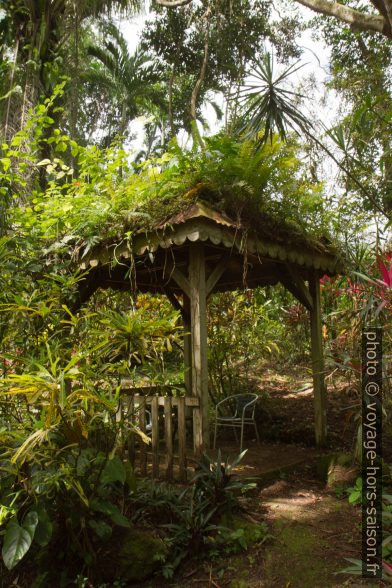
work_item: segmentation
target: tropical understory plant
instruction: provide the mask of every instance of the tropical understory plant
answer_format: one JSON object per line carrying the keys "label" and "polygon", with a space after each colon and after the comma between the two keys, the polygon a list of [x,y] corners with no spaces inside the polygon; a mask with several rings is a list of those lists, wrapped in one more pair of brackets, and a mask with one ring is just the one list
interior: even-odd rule
{"label": "tropical understory plant", "polygon": [[[93,325],[106,325],[102,315],[96,317],[90,312],[81,312],[77,317],[55,303],[55,296],[52,291],[51,306],[43,316],[37,316],[36,307],[20,304],[3,304],[1,316],[9,321],[8,328],[12,328],[13,317],[24,315],[23,323],[39,333],[36,343],[25,351],[34,352],[35,358],[8,351],[6,367],[0,385],[0,482],[2,553],[4,565],[11,571],[22,559],[35,569],[37,585],[49,585],[59,575],[64,586],[73,581],[73,570],[92,578],[97,563],[106,551],[105,542],[113,541],[133,525],[126,515],[126,498],[135,487],[136,479],[129,461],[122,458],[129,435],[141,435],[143,442],[150,442],[129,420],[117,420],[120,404],[119,372],[130,374],[133,360],[139,365],[152,360],[155,352],[161,363],[176,338],[176,317],[143,319],[135,312],[130,312],[128,321],[121,315],[118,323],[110,322],[111,331],[99,330]],[[83,339],[87,329],[91,336],[87,341]]]}
{"label": "tropical understory plant", "polygon": [[[178,315],[162,297],[137,296],[131,247],[136,234],[155,228],[178,211],[200,201],[246,224],[262,215],[262,228],[272,239],[283,225],[295,241],[305,245],[327,233],[332,239],[339,235],[339,220],[328,206],[323,184],[314,181],[300,160],[300,147],[291,137],[285,142],[272,133],[257,150],[257,140],[219,134],[205,139],[204,149],[193,152],[182,150],[174,140],[166,154],[135,163],[118,141],[103,149],[95,145],[83,146],[59,128],[50,113],[60,105],[65,82],[56,87],[54,96],[33,109],[25,127],[1,147],[0,194],[6,204],[6,214],[1,220],[0,260],[0,527],[3,561],[10,570],[36,565],[37,584],[50,585],[52,568],[65,585],[75,580],[73,573],[89,578],[100,574],[99,562],[108,555],[108,544],[115,546],[142,521],[166,546],[160,561],[167,577],[193,552],[216,555],[229,537],[242,547],[247,543],[243,535],[224,531],[221,516],[239,509],[238,494],[248,487],[232,477],[233,464],[212,459],[201,464],[192,487],[184,492],[162,487],[152,489],[139,482],[124,458],[127,435],[140,433],[127,422],[118,423],[122,377],[138,383],[148,380],[163,385],[182,380],[182,349]],[[275,294],[258,290],[215,296],[210,307],[211,388],[215,400],[251,384],[250,377],[256,356],[285,362],[289,367],[298,359],[298,347],[304,349],[302,359],[307,359],[307,313],[278,289]],[[323,278],[322,293],[326,306],[323,334],[329,355],[327,367],[346,376],[358,368],[358,333],[363,320],[376,318],[387,328],[391,281],[390,258],[377,250],[378,262],[370,255],[365,270],[357,265],[349,281],[340,276],[334,281]],[[86,292],[89,274],[80,268],[97,245],[110,242],[129,251],[129,292],[97,291],[82,305],[81,294]],[[49,157],[42,158],[42,146],[50,144]],[[287,323],[292,324],[293,336],[286,335]],[[257,531],[261,541],[267,532],[264,527]],[[124,262],[114,254],[114,267]],[[358,379],[352,378],[352,387],[358,389]]]}
{"label": "tropical understory plant", "polygon": [[[386,465],[383,469],[382,512],[381,511],[383,532],[382,539],[382,578],[388,585],[392,584],[392,502],[391,485],[392,475],[391,467]],[[355,486],[348,489],[349,496],[348,501],[353,504],[361,505],[362,501],[362,478],[357,478]],[[340,573],[358,575],[362,575],[363,565],[363,561],[351,558],[345,558],[351,564]]]}
{"label": "tropical understory plant", "polygon": [[[332,147],[321,137],[313,122],[302,113],[300,106],[303,101],[304,97],[301,93],[288,87],[287,80],[304,65],[293,64],[280,74],[275,75],[271,54],[267,52],[258,60],[254,64],[249,71],[249,80],[245,81],[239,92],[240,101],[242,105],[242,116],[237,125],[237,131],[256,138],[258,149],[272,138],[275,131],[285,141],[290,131],[299,136],[304,136],[309,142],[314,144],[332,160],[343,173],[348,181],[361,195],[364,199],[367,207],[390,221],[390,205],[387,196],[380,199],[376,191],[362,178],[363,174],[362,169],[358,170],[358,158],[351,153],[347,143],[342,124],[330,129],[323,125],[321,132],[334,143]],[[386,117],[384,125],[389,125]],[[334,147],[339,148],[336,155]],[[390,151],[390,145],[387,149],[388,155]]]}

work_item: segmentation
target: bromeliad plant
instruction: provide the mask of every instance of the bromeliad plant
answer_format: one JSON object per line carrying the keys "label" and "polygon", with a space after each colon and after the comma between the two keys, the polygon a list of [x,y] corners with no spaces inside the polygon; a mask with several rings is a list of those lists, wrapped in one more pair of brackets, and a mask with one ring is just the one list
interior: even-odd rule
{"label": "bromeliad plant", "polygon": [[220,523],[222,515],[230,515],[234,512],[240,510],[239,497],[255,488],[256,484],[249,479],[245,480],[235,476],[233,470],[239,464],[246,452],[246,450],[232,460],[227,457],[224,461],[219,450],[216,460],[205,454],[198,463],[196,472],[192,482],[192,487],[183,492],[173,510],[173,522],[165,526],[170,530],[167,541],[171,551],[171,556],[166,563],[163,570],[164,575],[170,577],[181,562],[187,557],[209,552],[210,547],[214,551],[219,543],[218,534],[225,529]]}
{"label": "bromeliad plant", "polygon": [[[156,528],[168,547],[168,554],[162,568],[163,575],[168,578],[172,577],[175,571],[185,558],[202,557],[220,553],[227,548],[227,540],[238,542],[229,529],[222,526],[222,518],[241,511],[240,497],[256,486],[250,479],[237,478],[232,470],[239,464],[246,451],[231,460],[229,458],[223,459],[219,452],[216,460],[205,455],[197,465],[197,470],[189,488],[182,489],[165,483],[158,484],[145,479],[137,487],[131,494],[129,508],[132,520],[139,524],[143,523]],[[261,525],[258,540],[265,536],[265,527]],[[242,542],[242,548],[247,549],[246,545]]]}
{"label": "bromeliad plant", "polygon": [[203,455],[203,459],[199,464],[199,468],[195,474],[193,481],[198,498],[201,502],[206,501],[218,514],[232,512],[239,509],[239,502],[238,497],[247,492],[256,488],[256,483],[250,479],[244,480],[234,474],[234,470],[239,464],[245,455],[247,451],[246,449],[232,460],[228,456],[223,461],[220,449],[216,459],[212,458],[206,454]]}
{"label": "bromeliad plant", "polygon": [[180,337],[179,312],[165,309],[163,316],[151,316],[142,306],[127,312],[107,311],[99,318],[98,327],[100,331],[93,331],[99,335],[104,328],[106,340],[101,349],[101,353],[105,355],[107,361],[117,365],[120,360],[129,375],[139,366],[149,364],[148,372],[152,373],[155,367],[163,375],[165,371],[165,359],[167,354],[173,353],[173,347],[180,347]]}

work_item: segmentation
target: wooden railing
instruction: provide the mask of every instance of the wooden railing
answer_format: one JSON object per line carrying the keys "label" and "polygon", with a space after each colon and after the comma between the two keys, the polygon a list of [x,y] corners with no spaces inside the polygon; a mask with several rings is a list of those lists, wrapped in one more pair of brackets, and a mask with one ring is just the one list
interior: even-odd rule
{"label": "wooden railing", "polygon": [[[122,417],[130,420],[146,435],[152,440],[149,444],[145,443],[139,435],[131,434],[128,441],[128,457],[143,477],[151,474],[153,478],[160,478],[165,477],[168,481],[177,478],[181,481],[186,481],[190,457],[193,453],[193,460],[197,451],[197,429],[200,419],[199,398],[187,396],[176,397],[135,394],[131,389],[122,389]],[[191,425],[192,445],[187,437],[187,422]],[[147,427],[146,410],[151,414],[151,423],[148,431]]]}

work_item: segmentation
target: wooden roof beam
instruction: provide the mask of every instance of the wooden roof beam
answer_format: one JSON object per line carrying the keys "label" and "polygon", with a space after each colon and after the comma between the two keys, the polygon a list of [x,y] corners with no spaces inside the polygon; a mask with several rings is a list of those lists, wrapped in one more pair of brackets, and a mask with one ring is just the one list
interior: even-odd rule
{"label": "wooden roof beam", "polygon": [[280,278],[280,280],[286,289],[291,292],[296,299],[304,306],[309,310],[313,310],[313,299],[305,282],[302,277],[296,269],[290,265],[286,263],[285,268],[287,273]]}
{"label": "wooden roof beam", "polygon": [[169,282],[172,279],[180,288],[184,294],[185,293],[190,299],[190,284],[188,278],[175,266],[173,262],[169,262],[165,268],[162,275],[167,277]]}
{"label": "wooden roof beam", "polygon": [[207,298],[211,294],[214,288],[222,276],[229,266],[231,260],[228,255],[223,255],[219,261],[210,274],[206,282],[206,292]]}

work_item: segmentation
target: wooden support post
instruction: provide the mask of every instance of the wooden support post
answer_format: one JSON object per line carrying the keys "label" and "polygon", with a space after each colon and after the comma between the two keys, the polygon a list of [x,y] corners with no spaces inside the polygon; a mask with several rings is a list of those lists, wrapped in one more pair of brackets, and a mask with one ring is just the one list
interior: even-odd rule
{"label": "wooden support post", "polygon": [[158,401],[158,397],[154,396],[152,399],[151,406],[152,428],[152,472],[153,478],[159,478],[159,453],[158,455],[159,447],[159,430]]}
{"label": "wooden support post", "polygon": [[[127,447],[128,451],[128,459],[130,463],[134,466],[136,453],[135,450],[135,434],[132,430],[128,437]],[[134,422],[135,417],[134,414],[134,405],[133,398],[129,396],[127,404],[127,418],[130,419]]]}
{"label": "wooden support post", "polygon": [[208,421],[209,411],[208,382],[207,345],[206,287],[204,245],[200,243],[190,244],[189,275],[191,327],[192,353],[192,395],[199,398],[200,407],[194,410],[194,445],[195,453],[200,456],[204,449],[209,447],[209,425]]}
{"label": "wooden support post", "polygon": [[185,408],[185,397],[178,397],[178,403],[177,407],[178,413],[178,445],[179,467],[180,481],[185,482],[187,478],[187,471],[186,448],[186,431]]}
{"label": "wooden support post", "polygon": [[312,310],[313,306],[313,301],[309,291],[302,277],[296,269],[289,264],[285,264],[287,276],[283,275],[280,276],[280,280],[287,290],[291,292],[296,299],[302,304],[310,311]]}
{"label": "wooden support post", "polygon": [[183,318],[184,338],[183,342],[184,346],[184,355],[185,377],[185,383],[186,393],[188,396],[192,395],[192,352],[191,329],[190,304],[189,298],[184,294],[183,309]]}
{"label": "wooden support post", "polygon": [[218,282],[229,266],[231,259],[228,255],[223,255],[218,263],[212,271],[208,278],[206,282],[206,292],[207,298],[211,294],[214,288]]}
{"label": "wooden support post", "polygon": [[317,446],[321,447],[326,445],[327,437],[326,391],[324,372],[321,311],[320,288],[319,276],[316,272],[309,278],[309,291],[312,297],[313,307],[310,311],[311,341],[311,349],[314,393],[315,425],[315,434]]}
{"label": "wooden support post", "polygon": [[171,481],[173,477],[173,438],[172,415],[172,403],[170,397],[164,397],[164,407],[165,429],[166,460],[166,476],[167,480]]}

